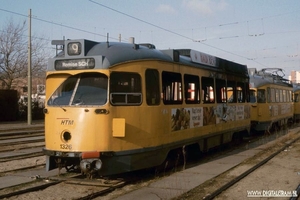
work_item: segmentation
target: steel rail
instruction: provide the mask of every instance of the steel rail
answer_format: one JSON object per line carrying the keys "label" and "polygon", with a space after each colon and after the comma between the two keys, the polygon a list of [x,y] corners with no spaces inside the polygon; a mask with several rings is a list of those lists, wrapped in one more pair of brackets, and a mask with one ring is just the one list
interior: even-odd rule
{"label": "steel rail", "polygon": [[293,140],[285,145],[274,153],[269,156],[257,164],[240,175],[218,189],[213,192],[207,196],[202,199],[206,200],[212,200],[224,191],[228,189],[236,183],[238,182],[257,169],[265,164],[277,155],[295,142],[300,139],[300,137],[298,137]]}
{"label": "steel rail", "polygon": [[[5,152],[15,151],[17,148],[17,150],[21,150],[35,148],[39,147],[42,148],[46,145],[43,144],[43,145],[30,146],[16,147],[18,144],[16,146],[15,144],[13,148],[1,149],[0,148],[0,153]],[[43,142],[45,141],[40,141]],[[22,145],[21,143],[20,145]]]}
{"label": "steel rail", "polygon": [[47,164],[37,164],[37,165],[25,167],[15,169],[11,170],[3,171],[0,172],[0,177],[8,173],[18,172],[21,171],[31,169],[42,167],[43,167]]}
{"label": "steel rail", "polygon": [[55,185],[61,183],[61,181],[55,181],[53,182],[45,183],[45,184],[37,186],[31,187],[26,189],[20,190],[5,194],[1,195],[0,194],[0,199],[2,199],[12,197],[14,196],[23,194],[36,191],[44,189],[53,185]]}
{"label": "steel rail", "polygon": [[27,135],[28,135],[36,133],[43,133],[46,131],[43,129],[39,129],[37,130],[31,130],[15,131],[11,131],[1,132],[0,130],[0,138],[3,137],[12,136]]}
{"label": "steel rail", "polygon": [[8,142],[4,144],[1,144],[1,147],[15,145],[24,144],[35,143],[39,142],[43,142],[45,141],[44,137],[43,139],[38,139],[30,140],[22,141],[12,142]]}
{"label": "steel rail", "polygon": [[299,196],[300,192],[300,183],[296,189],[297,196],[294,196],[289,199],[291,200],[297,200]]}
{"label": "steel rail", "polygon": [[22,159],[36,157],[45,155],[42,153],[44,152],[32,152],[30,153],[19,155],[14,156],[0,157],[0,163],[9,161],[18,160]]}
{"label": "steel rail", "polygon": [[36,133],[21,135],[16,135],[12,134],[8,136],[0,136],[0,141],[14,139],[30,138],[33,137],[44,137],[44,132],[38,132],[40,133]]}

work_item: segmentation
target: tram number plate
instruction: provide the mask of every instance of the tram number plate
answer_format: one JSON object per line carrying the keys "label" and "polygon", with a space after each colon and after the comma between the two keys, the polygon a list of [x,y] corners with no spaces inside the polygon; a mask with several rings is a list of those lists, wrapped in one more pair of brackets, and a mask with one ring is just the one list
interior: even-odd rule
{"label": "tram number plate", "polygon": [[60,144],[60,149],[64,149],[71,150],[72,149],[72,145],[70,144]]}

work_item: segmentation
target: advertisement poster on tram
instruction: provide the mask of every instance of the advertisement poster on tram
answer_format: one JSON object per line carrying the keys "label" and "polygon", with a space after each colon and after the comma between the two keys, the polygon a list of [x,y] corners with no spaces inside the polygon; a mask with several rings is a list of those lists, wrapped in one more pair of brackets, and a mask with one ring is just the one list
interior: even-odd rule
{"label": "advertisement poster on tram", "polygon": [[172,131],[174,131],[192,128],[199,127],[203,126],[203,108],[201,107],[197,107],[199,108],[178,108],[172,109],[171,117],[172,123],[171,127]]}

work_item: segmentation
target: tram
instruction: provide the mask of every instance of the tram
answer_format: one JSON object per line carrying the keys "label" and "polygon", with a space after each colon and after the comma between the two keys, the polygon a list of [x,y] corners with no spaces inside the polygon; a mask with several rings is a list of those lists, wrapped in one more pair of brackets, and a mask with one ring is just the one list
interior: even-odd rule
{"label": "tram", "polygon": [[293,87],[289,80],[283,78],[283,74],[282,69],[278,68],[266,68],[258,71],[254,68],[249,68],[250,80],[250,88],[251,116],[251,126],[253,130],[258,131],[264,131],[268,132],[273,129],[278,129],[286,125],[293,120],[293,114],[294,110],[292,98],[293,92]]}
{"label": "tram", "polygon": [[88,175],[96,173],[102,176],[121,173],[158,166],[173,152],[193,147],[205,151],[225,143],[242,138],[250,129],[249,78],[247,66],[190,49],[175,49],[159,50],[152,44],[137,44],[133,42],[128,43],[114,42],[99,42],[82,39],[76,40],[56,40],[51,42],[57,48],[57,55],[49,61],[46,78],[45,135],[45,147],[43,151],[47,158],[46,170],[64,167],[68,170],[77,169]]}

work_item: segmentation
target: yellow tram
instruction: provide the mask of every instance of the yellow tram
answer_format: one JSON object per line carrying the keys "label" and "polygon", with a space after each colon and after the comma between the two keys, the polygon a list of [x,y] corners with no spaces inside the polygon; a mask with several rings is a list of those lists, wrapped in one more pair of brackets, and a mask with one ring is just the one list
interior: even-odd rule
{"label": "yellow tram", "polygon": [[59,40],[51,42],[59,49],[55,58],[50,59],[47,71],[46,84],[45,131],[45,146],[43,150],[47,158],[47,170],[64,167],[69,170],[79,168],[86,174],[98,173],[100,175],[107,175],[121,173],[156,166],[162,164],[169,153],[175,150],[187,148],[192,145],[197,146],[202,152],[209,149],[242,137],[244,133],[248,133],[250,129],[249,78],[246,66],[229,61],[190,49],[179,49],[157,50],[153,44],[120,43],[116,42],[97,42],[81,39],[79,40]]}
{"label": "yellow tram", "polygon": [[294,120],[295,122],[299,122],[300,118],[300,86],[299,84],[295,84],[293,85],[293,89],[294,99],[293,97],[294,103]]}
{"label": "yellow tram", "polygon": [[267,131],[267,133],[271,129],[279,128],[288,124],[293,118],[293,104],[292,97],[293,87],[289,80],[283,78],[283,75],[281,75],[282,69],[276,68],[266,68],[258,71],[254,68],[249,68],[250,80],[250,88],[251,116],[251,127],[256,131]]}

